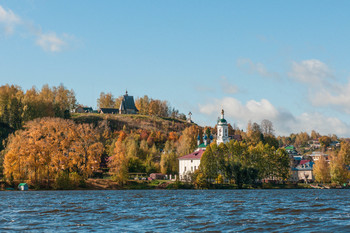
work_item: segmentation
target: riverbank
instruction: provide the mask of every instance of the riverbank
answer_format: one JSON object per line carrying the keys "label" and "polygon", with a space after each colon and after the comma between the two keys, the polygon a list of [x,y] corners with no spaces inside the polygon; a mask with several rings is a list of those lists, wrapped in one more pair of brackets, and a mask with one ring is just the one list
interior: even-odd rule
{"label": "riverbank", "polygon": [[[84,183],[85,184],[73,189],[74,190],[141,190],[164,189],[172,190],[181,189],[312,189],[313,187],[308,184],[302,183],[293,184],[291,183],[281,184],[263,183],[251,185],[242,185],[242,187],[239,187],[235,184],[211,184],[206,187],[202,188],[196,188],[194,184],[190,183],[176,181],[164,180],[142,181],[129,180],[126,185],[120,185],[116,182],[109,179],[89,179]],[[17,190],[16,185],[11,186],[7,184],[2,186],[1,191]],[[53,188],[49,189],[45,187],[37,187],[29,186],[29,190],[57,190]],[[66,189],[72,190],[70,187]]]}

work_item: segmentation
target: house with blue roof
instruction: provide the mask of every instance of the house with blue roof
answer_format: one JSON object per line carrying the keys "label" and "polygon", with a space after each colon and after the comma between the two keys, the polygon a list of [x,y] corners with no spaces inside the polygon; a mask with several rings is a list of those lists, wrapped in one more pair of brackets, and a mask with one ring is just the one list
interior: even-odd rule
{"label": "house with blue roof", "polygon": [[291,173],[290,181],[295,182],[303,181],[306,182],[306,183],[314,180],[313,172],[313,168],[314,162],[310,160],[300,160],[300,161],[297,166],[293,167],[291,170],[292,175]]}

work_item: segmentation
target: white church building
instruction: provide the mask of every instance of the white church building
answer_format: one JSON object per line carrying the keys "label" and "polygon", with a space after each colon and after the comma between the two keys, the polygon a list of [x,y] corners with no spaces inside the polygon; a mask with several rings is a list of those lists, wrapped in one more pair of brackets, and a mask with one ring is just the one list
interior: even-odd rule
{"label": "white church building", "polygon": [[[201,138],[199,134],[198,137],[198,146],[196,150],[192,153],[178,158],[179,162],[179,179],[183,181],[191,180],[190,179],[190,174],[194,173],[199,167],[200,165],[200,160],[205,150],[207,145],[213,140],[212,136],[211,135],[209,139],[206,134],[203,138],[204,143],[200,144],[200,140]],[[216,141],[217,145],[230,141],[230,139],[228,133],[228,124],[224,117],[224,110],[222,110],[221,115],[217,122],[217,139]]]}

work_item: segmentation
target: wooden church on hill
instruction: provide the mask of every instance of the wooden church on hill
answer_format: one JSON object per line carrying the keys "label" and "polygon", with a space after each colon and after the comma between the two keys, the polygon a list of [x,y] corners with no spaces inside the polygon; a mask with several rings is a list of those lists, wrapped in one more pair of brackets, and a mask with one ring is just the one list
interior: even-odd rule
{"label": "wooden church on hill", "polygon": [[123,94],[123,96],[119,109],[117,108],[100,108],[99,113],[106,114],[136,114],[140,111],[136,108],[133,96],[129,96],[127,90],[124,96]]}
{"label": "wooden church on hill", "polygon": [[119,110],[119,114],[136,114],[138,113],[138,109],[136,108],[133,96],[129,96],[127,90],[126,93],[123,97]]}

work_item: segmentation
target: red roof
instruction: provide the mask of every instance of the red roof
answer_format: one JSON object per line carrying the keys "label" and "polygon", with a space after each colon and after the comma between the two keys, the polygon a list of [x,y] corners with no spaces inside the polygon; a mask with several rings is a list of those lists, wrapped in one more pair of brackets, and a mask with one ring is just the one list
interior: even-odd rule
{"label": "red roof", "polygon": [[198,150],[200,151],[196,151],[190,154],[183,156],[177,159],[182,160],[197,159],[201,159],[202,155],[204,152],[204,150]]}
{"label": "red roof", "polygon": [[309,160],[301,160],[299,164],[302,165],[307,163],[311,161]]}

